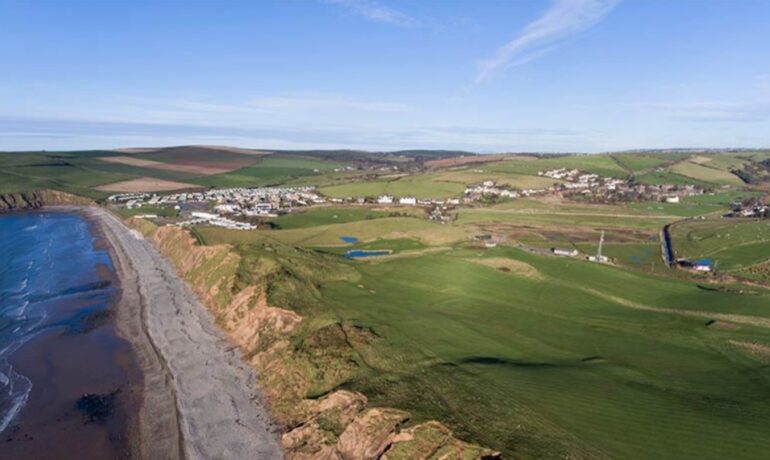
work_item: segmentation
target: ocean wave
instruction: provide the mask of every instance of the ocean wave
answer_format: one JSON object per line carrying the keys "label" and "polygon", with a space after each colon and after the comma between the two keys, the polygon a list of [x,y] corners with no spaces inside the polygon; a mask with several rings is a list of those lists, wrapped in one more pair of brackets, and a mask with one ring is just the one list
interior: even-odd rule
{"label": "ocean wave", "polygon": [[37,223],[32,225],[24,228],[24,231],[33,231],[37,229],[38,227]]}
{"label": "ocean wave", "polygon": [[32,382],[26,377],[15,372],[12,366],[6,364],[5,371],[0,373],[4,377],[0,382],[0,434],[4,431],[19,414],[23,408],[25,406],[32,388]]}

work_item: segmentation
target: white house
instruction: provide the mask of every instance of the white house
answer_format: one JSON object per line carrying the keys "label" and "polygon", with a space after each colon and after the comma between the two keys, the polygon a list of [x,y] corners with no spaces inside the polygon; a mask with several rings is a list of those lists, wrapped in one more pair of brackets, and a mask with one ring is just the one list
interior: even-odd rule
{"label": "white house", "polygon": [[680,201],[680,197],[678,196],[670,196],[665,198],[665,202],[668,203],[679,203]]}
{"label": "white house", "polygon": [[404,205],[416,205],[418,200],[414,197],[401,197],[399,200],[399,204]]}
{"label": "white house", "polygon": [[377,201],[378,204],[392,204],[394,200],[394,197],[387,195],[383,195],[378,198]]}

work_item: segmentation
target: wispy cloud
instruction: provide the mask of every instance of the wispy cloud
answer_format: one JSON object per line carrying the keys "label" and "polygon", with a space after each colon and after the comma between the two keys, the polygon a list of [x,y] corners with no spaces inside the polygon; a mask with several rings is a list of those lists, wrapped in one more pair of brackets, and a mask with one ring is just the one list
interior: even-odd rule
{"label": "wispy cloud", "polygon": [[338,6],[345,9],[351,14],[376,22],[403,27],[417,27],[422,25],[421,21],[403,12],[377,2],[370,0],[322,0],[326,3]]}
{"label": "wispy cloud", "polygon": [[84,119],[38,118],[11,118],[0,115],[0,150],[105,148],[192,144],[211,144],[261,148],[349,148],[375,150],[396,150],[410,148],[444,148],[477,151],[573,151],[578,148],[596,150],[596,133],[584,133],[568,129],[519,128],[515,129],[468,126],[431,126],[389,127],[371,124],[316,124],[310,125],[264,124],[252,126],[217,126],[192,123],[164,123],[141,121],[108,122]]}
{"label": "wispy cloud", "polygon": [[523,64],[539,58],[562,41],[571,36],[591,28],[605,18],[621,0],[554,0],[551,5],[541,17],[527,25],[516,37],[497,50],[494,56],[480,62],[475,81],[476,85],[486,80],[499,70]]}

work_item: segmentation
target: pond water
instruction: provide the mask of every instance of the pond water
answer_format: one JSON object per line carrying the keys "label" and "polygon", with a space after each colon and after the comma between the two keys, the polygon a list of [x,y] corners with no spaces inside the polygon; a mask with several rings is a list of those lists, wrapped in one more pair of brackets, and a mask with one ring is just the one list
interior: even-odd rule
{"label": "pond water", "polygon": [[358,238],[351,236],[343,236],[339,238],[343,241],[343,242],[351,244],[357,243],[359,241]]}
{"label": "pond water", "polygon": [[357,259],[371,257],[385,256],[391,254],[391,250],[352,250],[346,252],[345,257],[351,259]]}

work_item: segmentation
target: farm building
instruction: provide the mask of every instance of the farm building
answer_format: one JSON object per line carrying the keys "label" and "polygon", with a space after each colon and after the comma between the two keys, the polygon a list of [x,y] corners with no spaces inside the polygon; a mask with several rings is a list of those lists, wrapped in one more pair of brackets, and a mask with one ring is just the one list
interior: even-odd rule
{"label": "farm building", "polygon": [[714,265],[713,260],[709,259],[700,259],[692,263],[692,269],[696,271],[705,272],[712,272]]}
{"label": "farm building", "polygon": [[392,204],[394,200],[394,197],[387,195],[383,195],[378,198],[377,201],[378,204]]}
{"label": "farm building", "polygon": [[555,255],[564,256],[574,257],[578,255],[579,253],[577,249],[569,249],[555,248],[551,248],[551,250]]}

